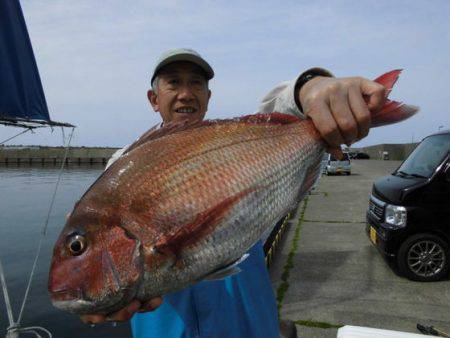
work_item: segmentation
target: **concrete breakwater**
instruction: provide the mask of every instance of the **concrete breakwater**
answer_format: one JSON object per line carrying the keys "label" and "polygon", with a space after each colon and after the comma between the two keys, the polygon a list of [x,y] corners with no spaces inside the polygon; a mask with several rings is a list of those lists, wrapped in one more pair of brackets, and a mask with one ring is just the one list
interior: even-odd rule
{"label": "concrete breakwater", "polygon": [[[10,164],[19,165],[38,165],[51,164],[56,165],[63,161],[65,149],[61,147],[31,146],[0,146],[0,165],[6,165]],[[110,157],[119,148],[105,147],[70,147],[68,153],[66,160],[66,164],[106,164]],[[385,153],[387,154],[386,159],[393,160],[404,160],[417,145],[417,143],[409,144],[383,144],[360,148],[350,148],[349,151],[361,151],[369,154],[371,159],[383,159]]]}
{"label": "concrete breakwater", "polygon": [[369,154],[370,158],[378,160],[383,158],[383,154],[387,153],[389,160],[401,161],[405,160],[418,144],[419,143],[411,143],[407,144],[382,144],[365,147],[359,148],[359,151]]}
{"label": "concrete breakwater", "polygon": [[[61,147],[29,146],[4,146],[0,148],[0,165],[7,165],[11,164],[18,165],[30,165],[59,164],[64,160],[65,148]],[[106,164],[110,157],[119,148],[97,147],[70,147],[65,162],[68,164]]]}

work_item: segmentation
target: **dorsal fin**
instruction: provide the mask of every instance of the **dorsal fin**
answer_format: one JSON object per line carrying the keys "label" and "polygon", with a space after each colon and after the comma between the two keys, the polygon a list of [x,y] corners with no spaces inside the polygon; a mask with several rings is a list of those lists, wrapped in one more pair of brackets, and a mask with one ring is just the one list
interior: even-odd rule
{"label": "dorsal fin", "polygon": [[237,120],[245,122],[258,124],[259,123],[282,124],[288,124],[298,122],[300,121],[300,118],[293,115],[276,112],[265,114],[258,114],[248,115],[237,118]]}
{"label": "dorsal fin", "polygon": [[301,119],[293,115],[286,114],[275,112],[267,114],[252,114],[234,118],[226,119],[205,120],[193,122],[184,121],[175,123],[169,123],[158,129],[152,128],[145,133],[126,150],[124,154],[129,152],[139,146],[145,143],[158,138],[190,129],[218,124],[237,123],[242,122],[252,124],[288,124],[297,122]]}
{"label": "dorsal fin", "polygon": [[140,137],[131,145],[127,149],[123,154],[127,153],[141,145],[152,140],[158,139],[158,138],[178,132],[188,129],[193,128],[200,123],[198,122],[190,123],[186,121],[175,123],[171,123],[167,124],[160,128],[152,128],[146,132]]}

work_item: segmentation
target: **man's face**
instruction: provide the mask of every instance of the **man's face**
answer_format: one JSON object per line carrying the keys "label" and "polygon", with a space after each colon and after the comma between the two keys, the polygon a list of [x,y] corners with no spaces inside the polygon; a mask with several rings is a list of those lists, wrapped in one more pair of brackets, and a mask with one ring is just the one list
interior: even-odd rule
{"label": "man's face", "polygon": [[185,120],[192,122],[202,120],[206,113],[211,92],[207,87],[207,81],[203,72],[197,65],[189,62],[174,62],[162,68],[158,73],[157,92],[149,91],[148,97],[154,110],[160,113],[164,123],[175,122],[179,122]]}

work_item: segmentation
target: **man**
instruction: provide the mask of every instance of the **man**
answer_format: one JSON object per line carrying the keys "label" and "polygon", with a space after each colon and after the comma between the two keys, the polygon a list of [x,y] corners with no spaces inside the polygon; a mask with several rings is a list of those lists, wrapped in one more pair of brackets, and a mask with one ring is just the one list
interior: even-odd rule
{"label": "man", "polygon": [[[243,272],[219,281],[209,282],[201,282],[184,290],[164,296],[164,303],[159,296],[143,304],[134,299],[126,308],[108,316],[94,314],[82,316],[82,320],[91,323],[100,323],[106,321],[126,321],[132,317],[132,328],[134,337],[245,337],[279,337],[277,310],[274,296],[266,267],[261,243],[257,243],[249,252],[249,258],[239,265]],[[376,110],[383,104],[385,97],[384,87],[374,82],[361,78],[333,78],[330,73],[322,69],[315,68],[301,74],[296,80],[281,84],[274,89],[264,98],[259,110],[260,114],[275,111],[310,118],[329,145],[331,153],[340,154],[340,144],[350,144],[367,135],[370,124],[370,110]],[[201,121],[206,114],[211,93],[208,87],[208,81],[213,78],[214,72],[208,63],[195,51],[186,49],[179,49],[164,53],[157,62],[151,79],[152,89],[148,91],[148,98],[153,109],[160,114],[164,125],[185,120],[194,121]],[[152,311],[145,313],[134,313]]]}

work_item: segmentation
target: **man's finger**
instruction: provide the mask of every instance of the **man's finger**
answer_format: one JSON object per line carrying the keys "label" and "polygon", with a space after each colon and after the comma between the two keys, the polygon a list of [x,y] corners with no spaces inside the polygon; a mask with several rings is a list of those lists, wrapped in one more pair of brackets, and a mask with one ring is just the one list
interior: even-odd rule
{"label": "man's finger", "polygon": [[343,152],[342,151],[340,147],[329,147],[327,150],[328,154],[329,153],[335,158],[339,160],[343,160],[344,158]]}
{"label": "man's finger", "polygon": [[352,85],[349,89],[349,104],[352,111],[354,117],[358,126],[358,131],[357,140],[364,138],[368,133],[370,128],[371,122],[371,116],[366,103],[358,87]]}
{"label": "man's finger", "polygon": [[312,120],[315,126],[321,135],[323,139],[327,142],[329,146],[333,147],[337,147],[341,144],[345,143],[345,141],[341,134],[328,105],[324,101],[322,103],[309,107],[306,113]]}
{"label": "man's finger", "polygon": [[382,85],[370,80],[365,79],[361,79],[360,85],[362,94],[367,97],[367,103],[369,110],[373,111],[377,111],[381,108],[384,103],[386,99],[386,88]]}
{"label": "man's finger", "polygon": [[81,321],[87,324],[97,324],[102,323],[106,321],[106,317],[103,315],[98,315],[92,314],[94,315],[84,315],[80,316]]}
{"label": "man's finger", "polygon": [[350,145],[357,138],[358,134],[358,126],[349,105],[349,100],[347,91],[343,91],[330,96],[330,106],[332,115],[333,115],[341,134],[345,141],[345,144]]}
{"label": "man's finger", "polygon": [[163,302],[163,301],[162,297],[156,297],[154,298],[153,298],[149,301],[145,303],[142,304],[139,310],[139,312],[145,312],[152,311],[159,307]]}

